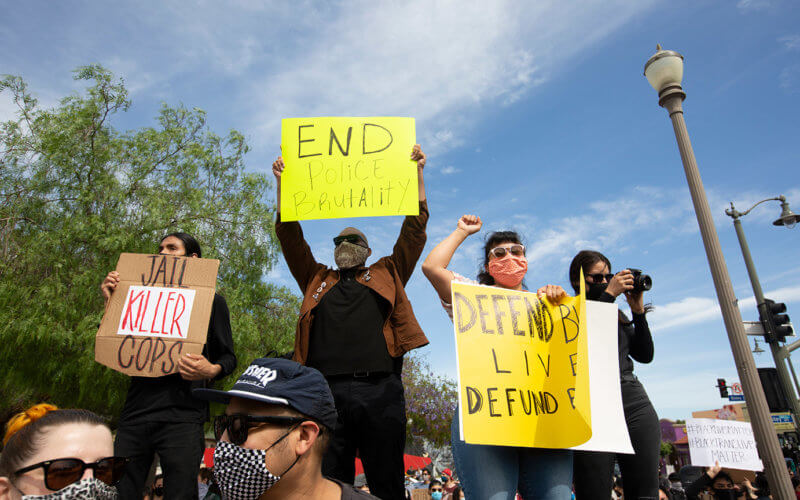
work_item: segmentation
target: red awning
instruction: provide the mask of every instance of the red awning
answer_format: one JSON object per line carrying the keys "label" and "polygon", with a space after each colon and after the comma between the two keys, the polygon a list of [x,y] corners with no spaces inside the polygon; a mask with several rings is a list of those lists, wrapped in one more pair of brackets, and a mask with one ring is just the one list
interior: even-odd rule
{"label": "red awning", "polygon": [[[431,463],[431,459],[428,457],[422,457],[404,454],[404,470],[408,470],[409,468],[420,469],[426,466]],[[357,457],[355,460],[355,474],[358,475],[364,473],[363,466],[361,460]]]}

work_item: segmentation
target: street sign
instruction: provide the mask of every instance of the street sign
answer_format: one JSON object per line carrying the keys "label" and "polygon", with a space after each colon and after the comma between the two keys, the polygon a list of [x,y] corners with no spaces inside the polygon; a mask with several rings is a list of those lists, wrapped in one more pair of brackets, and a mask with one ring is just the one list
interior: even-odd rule
{"label": "street sign", "polygon": [[732,394],[728,396],[729,401],[745,401],[744,395],[736,395]]}
{"label": "street sign", "polygon": [[785,423],[791,423],[793,422],[791,414],[787,413],[783,413],[781,414],[772,414],[771,416],[773,423],[778,423],[776,424]]}
{"label": "street sign", "polygon": [[738,382],[736,382],[731,385],[731,393],[734,395],[743,395],[743,390],[741,384]]}
{"label": "street sign", "polygon": [[788,413],[772,413],[771,418],[775,429],[780,432],[787,431],[795,431],[794,421],[791,414],[787,412]]}
{"label": "street sign", "polygon": [[764,336],[765,332],[763,326],[760,321],[743,321],[743,324],[746,335],[753,336]]}

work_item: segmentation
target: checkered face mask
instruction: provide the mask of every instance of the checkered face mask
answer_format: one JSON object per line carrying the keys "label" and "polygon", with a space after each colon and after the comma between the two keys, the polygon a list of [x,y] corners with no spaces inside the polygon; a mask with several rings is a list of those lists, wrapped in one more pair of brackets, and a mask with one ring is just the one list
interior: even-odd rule
{"label": "checkered face mask", "polygon": [[86,478],[51,494],[41,495],[26,495],[22,496],[22,500],[67,500],[71,499],[90,500],[118,500],[118,494],[116,488],[94,478]]}
{"label": "checkered face mask", "polygon": [[[265,459],[267,450],[247,449],[226,441],[219,441],[214,453],[214,476],[222,494],[222,499],[241,500],[256,500],[292,468],[299,458],[281,475],[274,475],[267,469]],[[270,446],[270,449],[288,435],[288,433]]]}

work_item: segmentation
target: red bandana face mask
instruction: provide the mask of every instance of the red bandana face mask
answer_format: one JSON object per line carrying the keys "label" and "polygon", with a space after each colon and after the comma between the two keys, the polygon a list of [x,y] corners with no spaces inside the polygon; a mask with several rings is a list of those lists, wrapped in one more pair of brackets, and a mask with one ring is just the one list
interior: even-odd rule
{"label": "red bandana face mask", "polygon": [[528,264],[526,257],[512,257],[491,260],[488,265],[488,271],[498,285],[508,288],[513,288],[519,285],[527,272]]}

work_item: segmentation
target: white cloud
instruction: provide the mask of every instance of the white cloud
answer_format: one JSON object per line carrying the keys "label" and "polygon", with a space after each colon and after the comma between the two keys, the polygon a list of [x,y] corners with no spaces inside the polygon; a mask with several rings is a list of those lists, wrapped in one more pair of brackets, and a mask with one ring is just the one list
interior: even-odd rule
{"label": "white cloud", "polygon": [[800,64],[796,64],[785,67],[781,72],[779,76],[779,86],[786,91],[790,93],[794,93],[800,90]]}
{"label": "white cloud", "polygon": [[739,0],[737,3],[737,8],[745,12],[750,11],[757,11],[764,10],[770,8],[774,4],[774,0]]}
{"label": "white cloud", "polygon": [[800,50],[800,35],[794,34],[793,35],[789,35],[779,38],[778,41],[783,43],[786,49],[791,50]]}
{"label": "white cloud", "polygon": [[8,91],[4,91],[6,92],[0,93],[0,122],[3,122],[15,119],[18,108],[11,97]]}
{"label": "white cloud", "polygon": [[[654,332],[662,332],[669,329],[699,324],[709,321],[722,319],[720,308],[716,298],[702,297],[687,297],[678,301],[658,306],[649,316],[649,321]],[[795,287],[784,287],[764,292],[766,297],[781,302],[788,303],[800,301],[800,286]],[[748,296],[739,300],[738,304],[743,317],[749,318],[757,315],[754,296]]]}
{"label": "white cloud", "polygon": [[461,170],[456,168],[452,166],[446,166],[441,169],[440,170],[441,173],[445,175],[449,175],[460,172]]}
{"label": "white cloud", "polygon": [[[269,142],[274,141],[279,117],[291,116],[358,115],[412,115],[422,124],[420,141],[437,152],[450,148],[475,119],[471,114],[482,105],[510,105],[545,81],[575,54],[590,47],[651,6],[654,0],[636,2],[591,0],[573,4],[553,0],[537,2],[465,2],[453,0],[433,3],[422,0],[399,3],[364,1],[339,4],[337,9],[328,9],[326,23],[311,36],[297,38],[293,53],[286,53],[286,63],[253,81],[254,109],[261,110],[256,119],[260,137]],[[616,12],[613,17],[603,16],[608,11]]]}

